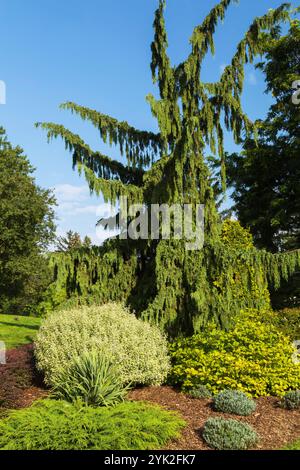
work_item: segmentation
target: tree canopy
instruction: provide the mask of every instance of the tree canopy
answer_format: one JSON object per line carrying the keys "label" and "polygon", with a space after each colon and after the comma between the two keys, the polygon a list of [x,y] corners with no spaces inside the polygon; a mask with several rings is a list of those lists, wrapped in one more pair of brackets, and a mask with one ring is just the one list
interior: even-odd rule
{"label": "tree canopy", "polygon": [[228,156],[227,163],[228,184],[234,188],[232,197],[234,201],[234,209],[242,225],[250,227],[257,246],[274,252],[285,250],[292,250],[300,247],[300,106],[293,103],[292,98],[294,81],[300,80],[300,25],[299,21],[294,20],[287,35],[280,38],[266,41],[266,59],[258,65],[265,74],[267,86],[267,92],[272,93],[274,101],[265,120],[258,123],[259,129],[258,141],[249,139],[244,142],[243,153]]}
{"label": "tree canopy", "polygon": [[0,311],[4,313],[24,313],[38,302],[41,297],[43,289],[48,285],[50,277],[45,256],[46,247],[54,240],[55,233],[54,214],[53,208],[55,203],[52,193],[37,186],[32,175],[34,170],[20,147],[13,147],[8,141],[4,129],[0,127],[0,262]]}

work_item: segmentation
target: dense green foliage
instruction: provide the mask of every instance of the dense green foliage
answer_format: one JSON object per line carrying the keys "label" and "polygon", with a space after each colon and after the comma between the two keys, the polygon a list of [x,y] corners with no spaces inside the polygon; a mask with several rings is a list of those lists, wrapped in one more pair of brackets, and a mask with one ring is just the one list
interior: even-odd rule
{"label": "dense green foliage", "polygon": [[[237,222],[225,221],[220,233],[220,243],[197,252],[186,252],[185,256],[184,269],[180,273],[172,269],[168,261],[170,253],[176,254],[176,241],[161,241],[159,245],[161,252],[161,273],[158,277],[153,264],[152,269],[144,278],[142,271],[144,265],[140,255],[138,242],[127,240],[110,240],[103,247],[77,250],[67,253],[54,254],[51,258],[51,264],[54,274],[54,282],[48,291],[49,300],[47,309],[70,303],[72,305],[102,303],[112,301],[124,301],[133,306],[138,315],[150,321],[158,324],[173,336],[180,332],[191,333],[198,331],[212,318],[221,326],[228,327],[235,313],[242,308],[268,309],[270,305],[268,284],[278,287],[282,278],[288,279],[300,260],[300,252],[292,258],[288,255],[272,255],[263,251],[259,252],[254,248],[248,231],[243,229]],[[168,314],[153,315],[142,313],[147,306],[148,298],[155,296],[155,286],[152,279],[153,273],[161,280],[162,295],[171,295],[169,277],[173,272],[176,283],[181,276],[192,281],[199,287],[199,291],[193,291],[193,302],[190,309],[179,315],[174,303]],[[202,276],[197,260],[203,262],[212,269],[209,279],[209,285],[206,284],[207,276]],[[148,249],[148,261],[151,257],[152,249]],[[182,292],[182,305],[187,300]],[[201,315],[198,315],[196,304],[200,309]],[[172,294],[177,298],[178,289]],[[201,291],[200,285],[207,286]],[[207,298],[214,299],[212,303]]]}
{"label": "dense green foliage", "polygon": [[224,390],[214,397],[214,407],[216,411],[243,416],[248,416],[254,412],[256,408],[256,403],[245,394],[243,392],[230,390]]}
{"label": "dense green foliage", "polygon": [[79,399],[83,401],[86,405],[95,406],[111,406],[123,401],[128,391],[121,382],[118,368],[112,364],[111,360],[104,355],[95,350],[74,357],[69,368],[60,371],[53,381],[53,393],[56,398],[73,402]]}
{"label": "dense green foliage", "polygon": [[52,123],[36,124],[47,131],[49,141],[60,136],[73,155],[73,165],[85,176],[91,191],[114,203],[127,195],[129,203],[143,203],[147,208],[152,204],[191,204],[195,209],[197,204],[205,204],[205,246],[203,250],[186,251],[186,240],[117,240],[109,242],[102,248],[54,257],[51,261],[54,269],[53,299],[55,304],[73,297],[93,301],[125,300],[143,318],[157,324],[171,335],[198,331],[213,318],[223,329],[242,308],[266,308],[268,301],[267,282],[278,287],[282,278],[287,279],[299,265],[300,253],[275,257],[255,249],[243,250],[222,242],[220,221],[217,212],[210,173],[204,156],[206,145],[210,146],[212,152],[217,153],[221,163],[222,182],[225,183],[225,158],[223,142],[224,127],[232,134],[238,144],[245,132],[250,138],[255,128],[243,111],[241,102],[244,80],[244,64],[253,61],[255,56],[263,52],[262,31],[268,31],[271,38],[278,36],[278,25],[289,17],[287,4],[269,11],[262,17],[256,19],[238,45],[232,60],[217,83],[205,83],[201,81],[203,62],[208,52],[214,52],[214,34],[219,22],[224,19],[226,11],[233,0],[223,0],[213,8],[201,24],[194,29],[191,39],[191,51],[186,60],[173,67],[167,54],[168,43],[164,17],[165,0],[160,0],[155,16],[151,68],[154,82],[158,84],[160,99],[149,94],[148,99],[153,115],[157,119],[159,130],[157,134],[140,130],[94,110],[69,102],[61,106],[90,122],[99,130],[103,141],[116,146],[127,159],[127,164],[123,164],[91,149],[79,136],[60,125]]}
{"label": "dense green foliage", "polygon": [[8,417],[0,421],[0,450],[7,450],[134,450],[144,450],[159,449],[170,440],[179,437],[180,430],[184,426],[184,422],[176,413],[168,412],[156,406],[144,403],[126,402],[115,407],[101,408],[84,407],[79,403],[71,404],[63,401],[45,400],[35,404],[30,408],[11,412]]}
{"label": "dense green foliage", "polygon": [[170,376],[170,382],[181,386],[186,390],[192,389],[200,384],[206,385],[214,393],[227,389],[242,391],[253,396],[283,395],[286,391],[299,389],[300,383],[300,364],[294,364],[293,357],[295,351],[290,339],[277,330],[274,326],[260,322],[258,317],[264,313],[253,312],[250,316],[241,317],[230,331],[222,331],[212,324],[199,334],[187,339],[180,339],[172,344],[170,350],[173,366]]}
{"label": "dense green foliage", "polygon": [[294,391],[290,391],[286,393],[282,400],[282,406],[287,409],[291,410],[300,409],[300,390],[296,390]]}
{"label": "dense green foliage", "polygon": [[35,351],[38,368],[45,373],[46,382],[54,386],[57,375],[71,366],[73,355],[79,355],[83,352],[96,349],[110,358],[118,366],[121,382],[125,384],[161,384],[165,379],[169,370],[169,362],[166,340],[161,333],[158,328],[140,320],[120,305],[111,303],[98,307],[86,307],[52,313],[42,324],[35,342]]}
{"label": "dense green foliage", "polygon": [[294,21],[287,35],[280,38],[273,38],[267,37],[265,44],[266,60],[259,65],[266,76],[267,90],[276,99],[270,109],[266,120],[259,122],[259,135],[258,142],[249,139],[244,142],[244,152],[229,157],[227,168],[228,183],[235,188],[232,196],[235,203],[234,208],[242,224],[251,227],[251,231],[255,238],[255,243],[260,247],[273,251],[280,249],[298,249],[300,245],[300,162],[299,158],[300,148],[300,107],[292,103],[293,82],[300,79],[300,21]]}
{"label": "dense green foliage", "polygon": [[43,290],[47,287],[51,278],[44,251],[47,246],[54,238],[54,217],[53,206],[55,202],[50,191],[42,189],[36,185],[32,174],[34,170],[20,147],[14,148],[7,140],[4,129],[0,127],[0,262],[0,313],[6,313],[21,314],[30,312],[42,299]]}
{"label": "dense green foliage", "polygon": [[28,317],[22,316],[4,315],[0,315],[0,341],[3,341],[6,345],[6,349],[12,349],[32,342],[36,335],[40,325],[41,321],[39,318]]}
{"label": "dense green foliage", "polygon": [[214,418],[210,418],[205,425],[203,433],[203,438],[211,448],[218,450],[246,450],[255,446],[259,439],[257,434],[250,425],[232,419]]}

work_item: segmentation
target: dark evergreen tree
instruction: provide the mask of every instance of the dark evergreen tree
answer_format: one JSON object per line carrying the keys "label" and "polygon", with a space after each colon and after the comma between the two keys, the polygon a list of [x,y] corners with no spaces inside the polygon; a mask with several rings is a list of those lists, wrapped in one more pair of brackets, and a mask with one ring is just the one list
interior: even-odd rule
{"label": "dark evergreen tree", "polygon": [[[294,89],[293,84],[300,80],[300,20],[292,20],[288,35],[278,38],[265,37],[264,49],[266,53],[265,58],[258,66],[265,73],[268,93],[272,93],[275,101],[270,109],[266,121],[259,121],[259,136],[257,140],[247,139],[243,145],[243,152],[227,156],[227,179],[228,185],[234,188],[232,196],[234,204],[230,211],[235,212],[242,224],[250,228],[253,235],[256,246],[272,252],[300,249],[300,106],[293,102]],[[300,305],[300,273],[296,272],[294,276],[283,283],[280,289],[271,292],[272,303],[275,308]]]}
{"label": "dark evergreen tree", "polygon": [[300,243],[300,106],[293,103],[292,96],[294,92],[293,83],[300,79],[300,23],[296,19],[291,25],[289,33],[279,39],[268,37],[265,43],[266,60],[258,65],[266,75],[267,91],[273,95],[275,102],[271,107],[266,120],[259,122],[259,137],[256,142],[249,139],[245,141],[243,153],[228,156],[227,168],[228,184],[234,187],[234,191],[232,197],[235,203],[233,208],[242,224],[250,228],[257,246],[273,252],[288,250],[299,249]]}
{"label": "dark evergreen tree", "polygon": [[157,134],[136,129],[126,123],[70,102],[61,106],[91,122],[100,132],[103,141],[119,146],[121,154],[125,154],[128,161],[125,165],[91,149],[81,138],[60,125],[49,123],[36,124],[47,130],[49,139],[61,136],[73,156],[73,165],[83,172],[92,192],[103,195],[106,201],[114,203],[126,195],[130,203],[143,203],[148,207],[151,203],[205,204],[205,248],[197,251],[186,251],[185,240],[111,240],[102,248],[79,252],[67,257],[57,256],[53,259],[56,286],[90,300],[94,297],[98,301],[125,299],[142,317],[158,324],[172,335],[197,331],[212,317],[223,327],[244,307],[266,308],[269,304],[267,282],[278,285],[282,277],[286,278],[292,273],[300,259],[300,255],[273,256],[249,246],[244,249],[229,246],[224,237],[216,207],[210,172],[204,157],[205,146],[209,144],[212,151],[218,153],[221,163],[223,188],[225,188],[225,158],[223,144],[223,127],[232,132],[236,142],[240,143],[244,133],[250,137],[255,128],[242,110],[241,101],[244,79],[244,65],[262,51],[261,32],[268,31],[271,36],[276,36],[278,24],[289,18],[288,8],[286,4],[255,20],[237,48],[231,63],[226,67],[219,82],[205,84],[201,78],[204,59],[209,51],[214,51],[214,34],[219,20],[223,20],[231,0],[223,0],[213,8],[201,25],[196,27],[191,38],[191,52],[186,60],[173,67],[167,54],[168,45],[164,17],[165,0],[160,0],[154,22],[155,36],[152,45],[152,73],[154,82],[158,84],[160,100],[148,95],[148,101],[160,128]]}

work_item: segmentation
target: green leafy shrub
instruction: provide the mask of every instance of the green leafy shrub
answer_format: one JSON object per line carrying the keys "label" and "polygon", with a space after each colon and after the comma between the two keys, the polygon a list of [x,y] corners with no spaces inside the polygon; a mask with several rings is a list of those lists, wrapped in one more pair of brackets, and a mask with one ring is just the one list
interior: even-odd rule
{"label": "green leafy shrub", "polygon": [[53,385],[53,390],[55,397],[72,402],[81,399],[86,405],[99,406],[104,406],[115,405],[124,399],[128,391],[128,387],[124,387],[120,380],[119,371],[117,367],[112,364],[110,359],[97,351],[90,351],[74,358],[69,368],[63,370],[55,377]]}
{"label": "green leafy shrub", "polygon": [[256,403],[251,399],[243,392],[230,390],[226,390],[219,393],[214,399],[214,407],[216,411],[243,416],[248,416],[254,412],[256,408]]}
{"label": "green leafy shrub", "polygon": [[290,410],[300,409],[300,390],[295,390],[297,391],[290,391],[286,393],[281,402],[283,407]]}
{"label": "green leafy shrub", "polygon": [[219,450],[246,450],[255,446],[258,441],[258,435],[250,425],[232,419],[214,418],[210,418],[206,423],[204,427],[203,434],[204,439],[210,447]]}
{"label": "green leafy shrub", "polygon": [[45,400],[37,403],[30,408],[11,412],[8,417],[0,421],[0,450],[148,450],[160,448],[170,440],[179,437],[181,428],[186,424],[176,413],[166,411],[157,406],[139,402],[125,402],[114,407],[93,408],[84,406],[78,402],[73,404],[63,401]]}
{"label": "green leafy shrub", "polygon": [[169,378],[169,382],[174,385],[181,385],[187,391],[192,389],[200,383],[204,384],[215,394],[225,389],[242,391],[253,396],[283,396],[285,392],[292,389],[296,390],[300,388],[300,364],[295,364],[293,360],[295,349],[290,340],[270,324],[264,324],[254,317],[254,311],[238,319],[234,327],[228,331],[222,331],[212,324],[202,332],[190,338],[181,339],[173,343],[170,347],[170,352],[173,365]]}
{"label": "green leafy shrub", "polygon": [[35,351],[38,367],[45,375],[46,384],[54,385],[57,378],[63,370],[67,370],[70,366],[74,355],[80,355],[84,351],[90,351],[95,349],[108,355],[119,368],[120,377],[122,384],[161,384],[165,379],[170,368],[167,347],[167,341],[158,328],[138,319],[120,304],[111,303],[102,306],[86,307],[52,313],[43,323],[36,338]]}
{"label": "green leafy shrub", "polygon": [[192,398],[199,399],[207,399],[212,398],[212,394],[210,390],[204,385],[200,385],[196,387],[189,391],[188,395]]}

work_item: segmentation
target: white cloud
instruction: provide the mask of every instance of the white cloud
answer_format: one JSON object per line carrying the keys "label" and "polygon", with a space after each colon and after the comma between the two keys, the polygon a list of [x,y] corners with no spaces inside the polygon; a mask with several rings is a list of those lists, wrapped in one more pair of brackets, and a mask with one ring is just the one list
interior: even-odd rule
{"label": "white cloud", "polygon": [[95,197],[91,197],[88,186],[78,186],[67,184],[60,184],[55,189],[55,194],[57,199],[58,205],[57,209],[58,221],[57,236],[63,236],[69,230],[78,231],[83,238],[87,233],[95,245],[101,245],[107,239],[117,235],[119,231],[105,231],[103,227],[96,227],[97,221],[102,218],[107,218],[117,214],[117,209],[108,204],[100,201]]}
{"label": "white cloud", "polygon": [[73,214],[90,214],[97,215],[98,209],[98,205],[88,205],[86,206],[78,207],[74,207],[72,211]]}
{"label": "white cloud", "polygon": [[87,203],[90,197],[90,193],[87,186],[76,186],[68,184],[61,184],[56,187],[54,191],[57,199],[58,205],[57,211],[60,215],[63,214],[64,216],[69,215],[73,215],[82,213],[89,213],[96,214],[96,210],[97,206],[91,205],[87,205],[85,206],[82,204]]}
{"label": "white cloud", "polygon": [[61,213],[71,213],[74,209],[76,207],[77,203],[71,202],[60,202],[58,199],[58,211]]}
{"label": "white cloud", "polygon": [[220,67],[220,72],[222,75],[225,70],[226,66],[225,64],[221,64]]}
{"label": "white cloud", "polygon": [[60,203],[70,202],[75,203],[81,202],[87,199],[89,195],[89,190],[87,186],[76,186],[68,184],[61,184],[56,187],[54,191],[58,201]]}

